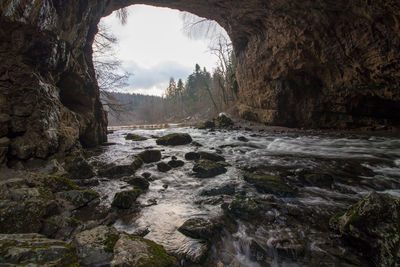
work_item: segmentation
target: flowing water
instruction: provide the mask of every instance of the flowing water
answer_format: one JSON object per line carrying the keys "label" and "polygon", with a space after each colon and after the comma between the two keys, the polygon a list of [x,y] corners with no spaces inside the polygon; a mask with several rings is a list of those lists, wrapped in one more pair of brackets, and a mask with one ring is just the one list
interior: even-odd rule
{"label": "flowing water", "polygon": [[[328,225],[329,217],[336,212],[345,209],[365,194],[372,190],[400,196],[400,139],[396,138],[346,135],[294,133],[253,132],[240,130],[226,131],[210,131],[191,128],[170,128],[155,130],[119,130],[109,135],[109,141],[116,144],[104,148],[104,152],[89,159],[99,165],[112,163],[118,165],[130,164],[134,155],[146,149],[152,148],[161,150],[164,161],[169,161],[172,156],[184,161],[185,165],[165,173],[159,172],[155,163],[142,166],[136,173],[150,172],[152,180],[149,190],[138,198],[141,208],[139,214],[133,214],[117,221],[114,226],[118,229],[131,233],[146,228],[150,231],[145,237],[163,245],[170,252],[176,255],[184,256],[181,262],[184,265],[196,260],[209,248],[207,264],[222,266],[296,266],[311,265],[316,260],[323,258],[326,263],[334,262],[345,256],[334,250],[337,244],[328,244]],[[253,168],[270,174],[283,176],[284,180],[299,191],[295,197],[275,197],[275,202],[283,203],[285,209],[273,207],[265,211],[262,221],[243,217],[230,217],[233,227],[224,227],[214,244],[208,244],[204,241],[187,237],[176,230],[187,220],[199,217],[210,219],[219,217],[224,214],[222,203],[229,203],[234,199],[266,199],[272,196],[260,193],[251,185],[244,181],[243,172]],[[193,151],[205,151],[221,154],[231,166],[226,173],[212,178],[202,179],[193,176],[193,161],[186,161],[183,155]],[[191,145],[171,147],[157,146],[154,137],[176,132],[187,133],[203,147]],[[109,206],[115,193],[129,187],[126,183],[120,180],[109,180],[99,176],[101,183],[93,188],[102,195],[103,205]],[[205,196],[201,193],[207,190],[220,188],[226,185],[233,185],[235,194]],[[150,138],[145,141],[138,142],[128,141],[123,137],[128,133],[134,133]],[[305,179],[309,173],[319,175],[322,179],[312,181]],[[239,141],[238,137],[245,137],[248,141]]]}

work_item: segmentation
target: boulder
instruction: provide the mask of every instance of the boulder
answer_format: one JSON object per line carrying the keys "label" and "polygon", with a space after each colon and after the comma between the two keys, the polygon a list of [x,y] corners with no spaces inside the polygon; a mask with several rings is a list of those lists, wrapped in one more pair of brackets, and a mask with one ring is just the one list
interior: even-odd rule
{"label": "boulder", "polygon": [[157,267],[178,266],[176,259],[173,257],[168,255],[163,247],[151,241],[138,236],[134,236],[123,232],[118,232],[114,227],[99,226],[98,227],[78,233],[73,240],[73,244],[78,248],[78,253],[81,265],[88,266],[140,266],[142,267],[153,266]]}
{"label": "boulder", "polygon": [[184,162],[180,160],[174,160],[174,159],[170,161],[169,160],[168,164],[170,167],[175,168],[181,167],[184,166]]}
{"label": "boulder", "polygon": [[99,170],[98,175],[103,177],[112,178],[114,179],[132,175],[136,172],[134,170],[131,166],[133,165],[117,165],[115,166],[111,166],[101,170]]}
{"label": "boulder", "polygon": [[199,152],[200,158],[200,159],[204,159],[214,161],[216,162],[221,161],[225,161],[225,158],[215,153],[203,152]]}
{"label": "boulder", "polygon": [[242,142],[248,142],[249,141],[246,137],[242,136],[239,136],[237,139]]}
{"label": "boulder", "polygon": [[143,141],[147,140],[147,138],[142,136],[130,133],[128,133],[125,137],[126,140],[139,141]]}
{"label": "boulder", "polygon": [[95,174],[93,167],[89,164],[87,160],[78,152],[75,152],[65,158],[64,167],[65,170],[69,173],[69,177],[67,178],[78,179],[85,179],[92,178]]}
{"label": "boulder", "polygon": [[111,262],[110,266],[134,266],[143,267],[152,266],[156,267],[179,266],[175,258],[167,254],[164,248],[154,242],[144,238],[123,233],[122,233],[119,238],[114,247],[114,256]]}
{"label": "boulder", "polygon": [[171,146],[184,145],[188,144],[192,142],[192,139],[190,135],[185,133],[172,133],[174,134],[169,134],[165,136],[161,137],[156,140],[157,145]]}
{"label": "boulder", "polygon": [[143,161],[144,163],[148,163],[157,162],[161,160],[161,151],[159,150],[146,150],[138,154],[138,158],[139,156]]}
{"label": "boulder", "polygon": [[253,185],[254,185],[258,192],[268,194],[274,194],[280,196],[292,196],[296,194],[296,189],[293,188],[286,184],[280,176],[265,174],[252,173],[248,173],[244,175],[244,180]]}
{"label": "boulder", "polygon": [[400,199],[391,195],[372,192],[364,196],[360,201],[349,207],[346,211],[336,214],[330,221],[330,227],[342,235],[342,237],[359,250],[368,258],[378,266],[395,266],[399,263],[400,255]]}
{"label": "boulder", "polygon": [[136,177],[130,177],[127,181],[128,184],[132,185],[136,188],[143,190],[147,190],[149,188],[150,184],[147,180],[147,179],[143,177],[139,177],[135,176]]}
{"label": "boulder", "polygon": [[115,244],[119,240],[120,235],[116,229],[112,227],[104,226],[98,226],[98,227],[78,233],[73,240],[73,244],[77,247],[80,264],[86,266],[95,266],[99,265],[103,266],[109,264],[113,258],[113,252]]}
{"label": "boulder", "polygon": [[194,165],[193,170],[195,172],[195,176],[199,178],[208,178],[216,176],[225,173],[227,170],[224,165],[217,162],[211,161],[212,160],[201,159]]}
{"label": "boulder", "polygon": [[142,190],[138,189],[134,189],[132,190],[128,190],[116,193],[113,200],[112,205],[113,206],[122,209],[128,209],[131,207],[142,192]]}
{"label": "boulder", "polygon": [[216,128],[230,128],[234,124],[233,122],[226,114],[222,113],[218,115],[218,117],[214,119],[215,124]]}
{"label": "boulder", "polygon": [[219,226],[215,223],[207,219],[201,218],[191,218],[184,222],[184,224],[178,228],[178,231],[187,236],[197,239],[211,240],[218,231],[219,230]]}
{"label": "boulder", "polygon": [[28,234],[0,234],[0,261],[2,266],[79,266],[76,248],[63,241],[53,239],[49,239],[44,236],[39,234],[30,233]]}
{"label": "boulder", "polygon": [[200,159],[200,154],[196,152],[189,152],[185,154],[185,159],[188,160],[196,160]]}
{"label": "boulder", "polygon": [[198,129],[211,129],[215,128],[215,122],[213,121],[206,121],[202,123],[197,126]]}
{"label": "boulder", "polygon": [[164,162],[159,162],[161,163],[157,163],[157,167],[158,171],[162,172],[166,172],[172,169],[172,167],[166,163]]}

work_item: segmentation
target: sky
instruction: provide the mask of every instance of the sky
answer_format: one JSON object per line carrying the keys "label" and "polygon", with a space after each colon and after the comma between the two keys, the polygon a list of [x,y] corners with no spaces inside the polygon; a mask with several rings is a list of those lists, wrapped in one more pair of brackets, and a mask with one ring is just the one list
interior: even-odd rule
{"label": "sky", "polygon": [[111,32],[118,38],[119,42],[116,51],[116,55],[122,62],[122,68],[132,74],[128,82],[129,86],[122,91],[127,92],[161,96],[164,92],[168,85],[170,77],[174,77],[176,81],[180,78],[186,80],[187,76],[193,72],[196,63],[210,71],[214,69],[216,65],[217,58],[210,54],[208,47],[210,42],[208,39],[191,39],[183,32],[183,22],[181,18],[181,11],[166,8],[162,8],[143,5],[136,5],[128,7],[129,16],[126,25],[121,25],[114,13],[107,17],[103,18],[101,22],[107,25]]}

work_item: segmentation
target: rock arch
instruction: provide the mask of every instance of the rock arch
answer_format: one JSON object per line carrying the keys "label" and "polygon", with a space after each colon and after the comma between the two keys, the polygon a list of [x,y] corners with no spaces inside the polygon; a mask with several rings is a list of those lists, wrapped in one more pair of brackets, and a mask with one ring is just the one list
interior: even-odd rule
{"label": "rock arch", "polygon": [[73,0],[69,1],[53,0],[2,0],[0,7],[0,164],[7,157],[11,159],[47,158],[52,155],[70,150],[79,143],[85,146],[94,146],[106,140],[106,117],[101,107],[91,59],[91,46],[100,18],[119,8],[134,4],[146,4],[185,10],[217,21],[227,30],[234,44],[237,61],[237,75],[240,91],[239,114],[245,118],[268,124],[309,127],[335,127],[340,128],[356,126],[398,125],[400,121],[400,95],[399,91],[400,75],[400,3],[396,0],[319,0],[253,0],[243,1],[209,0],[205,1],[191,0]]}

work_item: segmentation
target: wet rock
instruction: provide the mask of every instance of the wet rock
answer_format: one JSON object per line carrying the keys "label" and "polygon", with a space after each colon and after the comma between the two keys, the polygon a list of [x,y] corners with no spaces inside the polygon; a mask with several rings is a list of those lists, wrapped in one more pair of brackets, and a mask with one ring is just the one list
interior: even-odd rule
{"label": "wet rock", "polygon": [[184,166],[184,162],[180,160],[172,160],[168,162],[168,165],[173,168],[176,168]]}
{"label": "wet rock", "polygon": [[218,117],[214,119],[215,123],[215,126],[218,128],[228,128],[234,125],[233,121],[226,115],[227,114],[221,113]]}
{"label": "wet rock", "polygon": [[143,165],[143,160],[139,157],[134,157],[134,158],[130,166],[132,170],[136,171],[137,170]]}
{"label": "wet rock", "polygon": [[113,200],[112,205],[113,206],[122,209],[128,209],[131,207],[142,192],[142,190],[138,189],[132,189],[134,190],[129,190],[116,193]]}
{"label": "wet rock", "polygon": [[200,159],[200,154],[196,152],[189,152],[185,154],[185,159],[188,160],[196,160]]}
{"label": "wet rock", "polygon": [[74,190],[80,190],[80,187],[70,179],[60,176],[55,175],[37,174],[33,174],[27,178],[25,182],[32,187],[45,188],[50,189],[52,193],[57,193],[55,192]]}
{"label": "wet rock", "polygon": [[400,258],[400,199],[388,194],[380,194],[375,192],[371,192],[344,212],[339,213],[330,219],[330,225],[333,229],[341,234],[343,238],[363,253],[365,257],[369,258],[379,266],[395,266]]}
{"label": "wet rock", "polygon": [[136,188],[143,190],[147,190],[149,188],[150,184],[147,180],[146,178],[140,177],[132,177],[127,180],[127,183],[134,186]]}
{"label": "wet rock", "polygon": [[10,120],[10,116],[8,114],[0,113],[0,137],[3,137],[7,135],[9,130],[9,126],[8,124]]}
{"label": "wet rock", "polygon": [[30,233],[28,234],[0,234],[0,260],[3,266],[78,266],[78,258],[76,248],[63,241],[53,239],[49,239],[42,235]]}
{"label": "wet rock", "polygon": [[159,150],[146,150],[138,154],[138,158],[139,156],[143,161],[144,163],[148,163],[157,162],[161,160],[161,151]]}
{"label": "wet rock", "polygon": [[147,140],[147,138],[142,136],[130,133],[128,133],[125,137],[126,140],[139,141],[143,141]]}
{"label": "wet rock", "polygon": [[184,145],[188,144],[192,142],[192,139],[190,135],[185,133],[172,133],[174,134],[169,134],[165,136],[161,137],[156,140],[157,145],[171,146]]}
{"label": "wet rock", "polygon": [[73,244],[77,247],[80,264],[87,266],[105,265],[109,264],[113,257],[113,253],[115,244],[118,240],[120,235],[115,228],[111,227],[103,226],[98,226],[98,227],[78,233],[73,240]]}
{"label": "wet rock", "polygon": [[122,233],[119,238],[114,247],[114,256],[111,262],[111,266],[136,266],[140,267],[153,266],[179,266],[175,258],[167,254],[164,248],[152,241],[143,238],[138,236],[134,236]]}
{"label": "wet rock", "polygon": [[195,172],[195,176],[199,178],[208,178],[216,176],[224,173],[228,170],[223,165],[217,162],[211,161],[212,160],[201,159],[194,165],[193,170]]}
{"label": "wet rock", "polygon": [[118,165],[116,166],[111,166],[107,168],[100,170],[99,169],[98,175],[100,176],[114,179],[132,175],[136,172],[132,169],[131,165]]}
{"label": "wet rock", "polygon": [[215,122],[213,121],[205,121],[205,122],[198,125],[197,128],[200,129],[210,129],[215,128]]}
{"label": "wet rock", "polygon": [[209,160],[217,162],[220,161],[225,161],[225,158],[215,153],[203,152],[199,152],[200,158],[201,159]]}
{"label": "wet rock", "polygon": [[7,137],[4,137],[0,138],[0,165],[5,162],[6,162],[8,150],[8,147],[10,143],[10,141]]}
{"label": "wet rock", "polygon": [[92,190],[69,190],[71,191],[67,191],[61,192],[56,194],[57,198],[65,199],[66,200],[72,203],[75,208],[80,208],[88,205],[93,206],[97,206],[99,203],[99,194],[96,192]]}
{"label": "wet rock", "polygon": [[248,173],[244,175],[245,181],[255,186],[260,193],[273,194],[280,196],[292,196],[296,194],[296,190],[286,184],[280,176],[266,174]]}
{"label": "wet rock", "polygon": [[207,190],[203,190],[200,194],[200,195],[205,196],[210,196],[227,195],[234,195],[235,193],[235,186],[230,184],[219,188],[215,188]]}
{"label": "wet rock", "polygon": [[222,205],[222,208],[227,215],[245,220],[254,219],[259,218],[262,211],[263,210],[259,203],[251,199],[236,199],[231,202],[232,203],[227,204],[227,203]]}
{"label": "wet rock", "polygon": [[143,177],[148,180],[149,179],[151,178],[152,174],[148,172],[145,172],[141,174],[142,176]]}
{"label": "wet rock", "polygon": [[[43,221],[48,213],[48,209],[53,202],[50,201],[45,198],[41,197],[41,192],[37,188],[14,190],[14,194],[13,199],[0,200],[0,233],[36,233],[41,230]],[[48,191],[43,190],[42,193],[47,194]]]}
{"label": "wet rock", "polygon": [[203,145],[195,141],[192,141],[191,145],[197,147],[202,147]]}
{"label": "wet rock", "polygon": [[198,239],[211,240],[218,231],[219,227],[216,223],[212,222],[209,220],[202,218],[192,218],[186,221],[185,221],[183,225],[178,228],[178,231],[187,236]]}
{"label": "wet rock", "polygon": [[161,163],[157,163],[157,167],[158,171],[162,172],[166,172],[172,169],[172,167],[166,163],[164,162],[159,162]]}
{"label": "wet rock", "polygon": [[93,167],[88,163],[86,159],[81,156],[78,152],[74,152],[69,156],[65,158],[64,168],[69,174],[69,178],[76,179],[85,179],[92,178],[95,174]]}
{"label": "wet rock", "polygon": [[239,141],[244,142],[248,142],[249,141],[246,137],[242,136],[239,136],[238,139]]}

